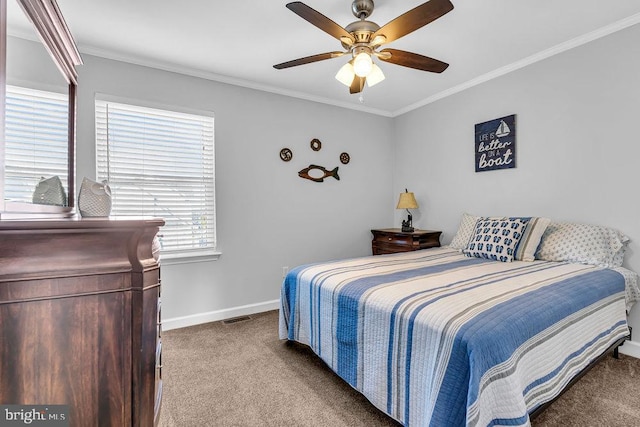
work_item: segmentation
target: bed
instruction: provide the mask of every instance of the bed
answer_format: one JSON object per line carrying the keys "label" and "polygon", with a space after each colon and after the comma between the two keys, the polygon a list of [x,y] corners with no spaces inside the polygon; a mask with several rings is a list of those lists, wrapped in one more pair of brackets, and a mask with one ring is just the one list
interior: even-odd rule
{"label": "bed", "polygon": [[[330,368],[381,410],[404,425],[425,426],[528,425],[532,413],[556,397],[589,364],[629,335],[626,313],[638,294],[636,274],[621,267],[541,259],[526,261],[516,258],[517,245],[513,245],[509,262],[500,262],[490,256],[474,256],[468,252],[473,236],[466,240],[462,251],[454,246],[397,254],[342,260],[297,267],[289,272],[282,285],[279,338],[307,344]],[[544,240],[541,232],[535,243],[535,253]]]}

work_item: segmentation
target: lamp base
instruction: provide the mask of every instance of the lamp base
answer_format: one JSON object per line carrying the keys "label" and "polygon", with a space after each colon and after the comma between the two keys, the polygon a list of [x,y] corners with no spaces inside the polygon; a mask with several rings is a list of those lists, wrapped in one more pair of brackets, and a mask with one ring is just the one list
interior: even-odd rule
{"label": "lamp base", "polygon": [[409,219],[405,221],[403,219],[402,224],[402,229],[401,227],[402,232],[413,232],[414,230],[413,226],[412,228],[412,223],[411,218],[407,218]]}

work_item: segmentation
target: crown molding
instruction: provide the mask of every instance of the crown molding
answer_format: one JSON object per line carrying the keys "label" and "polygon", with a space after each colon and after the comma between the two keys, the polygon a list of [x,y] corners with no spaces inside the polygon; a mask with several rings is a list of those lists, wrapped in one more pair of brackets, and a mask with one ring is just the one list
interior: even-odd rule
{"label": "crown molding", "polygon": [[233,77],[214,73],[188,67],[179,66],[175,64],[141,58],[122,54],[107,50],[100,49],[79,45],[80,52],[84,54],[156,69],[218,82],[246,88],[305,100],[359,111],[371,114],[387,117],[391,117],[392,112],[373,108],[316,96],[302,92],[284,89],[275,86],[267,85]]}
{"label": "crown molding", "polygon": [[438,93],[432,96],[391,113],[391,117],[396,117],[460,92],[502,76],[530,65],[548,58],[598,39],[640,23],[640,13],[638,13],[609,25],[562,43],[518,61],[485,74],[461,84]]}

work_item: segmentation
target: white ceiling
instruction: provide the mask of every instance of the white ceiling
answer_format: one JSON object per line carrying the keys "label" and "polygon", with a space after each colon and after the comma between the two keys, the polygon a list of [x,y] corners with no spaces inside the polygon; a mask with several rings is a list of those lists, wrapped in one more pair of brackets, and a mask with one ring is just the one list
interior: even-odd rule
{"label": "white ceiling", "polygon": [[[345,57],[328,60],[277,71],[272,65],[297,58],[342,49],[339,42],[285,8],[286,0],[182,0],[57,0],[82,53],[107,57],[342,106],[388,116],[395,116],[431,101],[563,50],[640,22],[640,0],[536,0],[452,0],[454,9],[436,21],[386,46],[426,55],[449,63],[450,67],[442,74],[433,74],[386,63],[379,64],[387,79],[373,88],[365,88],[362,101],[359,95],[350,95],[347,88],[334,79],[335,72],[346,62]],[[305,0],[305,3],[344,27],[355,19],[350,10],[351,0]],[[425,0],[375,0],[375,10],[369,18],[381,26],[403,13],[421,4]],[[9,0],[8,15],[9,34],[25,33],[16,17],[18,10]]]}

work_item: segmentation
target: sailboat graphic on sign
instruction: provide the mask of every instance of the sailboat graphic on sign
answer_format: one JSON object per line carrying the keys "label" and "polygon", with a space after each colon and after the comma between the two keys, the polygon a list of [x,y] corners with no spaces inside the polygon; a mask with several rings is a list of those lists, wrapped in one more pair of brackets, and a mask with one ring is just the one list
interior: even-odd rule
{"label": "sailboat graphic on sign", "polygon": [[509,135],[511,131],[509,127],[505,122],[504,120],[501,120],[500,124],[496,132],[496,136],[501,137],[505,137]]}

